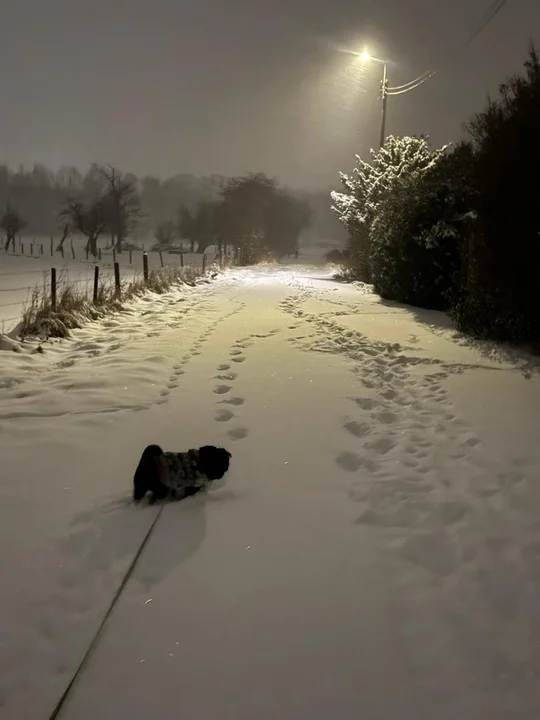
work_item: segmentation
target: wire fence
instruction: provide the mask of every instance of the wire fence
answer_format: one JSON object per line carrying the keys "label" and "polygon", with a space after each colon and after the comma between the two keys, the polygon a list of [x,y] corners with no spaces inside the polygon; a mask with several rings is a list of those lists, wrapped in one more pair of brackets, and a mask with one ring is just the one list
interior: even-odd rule
{"label": "wire fence", "polygon": [[51,257],[82,262],[101,262],[109,259],[113,262],[122,259],[131,264],[144,254],[157,252],[164,255],[181,257],[195,254],[192,248],[186,247],[183,243],[159,248],[156,242],[147,250],[144,243],[138,244],[127,242],[122,253],[118,253],[113,245],[109,245],[104,248],[96,248],[96,253],[93,255],[87,239],[80,237],[71,237],[64,240],[53,237],[47,238],[31,238],[23,236],[19,236],[13,239],[8,246],[6,239],[2,234],[0,238],[0,245],[4,250],[3,256],[32,258],[36,260]]}
{"label": "wire fence", "polygon": [[[25,309],[31,303],[33,294],[48,296],[54,309],[57,296],[64,288],[86,286],[88,298],[96,302],[99,293],[103,288],[114,289],[116,297],[120,297],[124,283],[140,279],[146,283],[152,270],[179,270],[183,268],[197,268],[204,271],[213,264],[223,265],[232,259],[228,254],[207,252],[197,255],[185,252],[182,248],[169,253],[165,250],[152,252],[130,249],[121,254],[101,252],[95,257],[76,245],[69,246],[70,256],[67,264],[58,263],[63,257],[51,237],[50,249],[53,255],[54,266],[42,253],[43,242],[39,244],[40,250],[38,255],[21,256],[26,258],[42,259],[48,265],[38,269],[20,270],[20,265],[12,272],[1,269],[0,274],[0,327],[2,334],[10,331],[21,319]],[[4,256],[16,262],[17,253],[6,252]],[[28,284],[24,284],[23,278],[29,277]],[[77,254],[83,255],[77,263]],[[24,247],[24,241],[19,239],[20,245]],[[14,311],[18,306],[19,312]]]}

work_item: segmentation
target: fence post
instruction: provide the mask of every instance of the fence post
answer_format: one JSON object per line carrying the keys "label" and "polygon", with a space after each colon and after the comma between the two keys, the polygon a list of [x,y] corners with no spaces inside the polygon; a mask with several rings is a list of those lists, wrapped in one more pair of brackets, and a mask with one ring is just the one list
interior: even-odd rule
{"label": "fence post", "polygon": [[148,257],[146,253],[144,253],[143,256],[143,273],[144,281],[147,282],[148,280],[149,275],[148,268]]}
{"label": "fence post", "polygon": [[51,237],[50,242],[50,251],[52,257],[54,254],[54,241],[53,237]]}
{"label": "fence post", "polygon": [[44,256],[43,255],[43,244],[41,244],[40,247],[40,255]]}
{"label": "fence post", "polygon": [[56,311],[57,290],[56,275],[56,268],[51,268],[51,306],[53,311]]}
{"label": "fence post", "polygon": [[98,297],[99,279],[99,266],[95,264],[94,273],[93,298],[93,304],[97,304]]}
{"label": "fence post", "polygon": [[183,268],[184,266],[184,255],[183,248],[181,245],[180,252],[180,267]]}
{"label": "fence post", "polygon": [[120,278],[120,267],[118,262],[115,262],[114,265],[115,287],[115,293],[117,298],[119,298],[121,293]]}
{"label": "fence post", "polygon": [[129,253],[129,263],[132,264],[132,251],[130,248]]}
{"label": "fence post", "polygon": [[21,254],[24,255],[24,243],[21,242]]}
{"label": "fence post", "polygon": [[102,259],[102,253],[101,248],[98,249],[98,253],[99,261],[103,260]]}
{"label": "fence post", "polygon": [[205,273],[206,269],[206,252],[203,253],[202,264],[202,272]]}
{"label": "fence post", "polygon": [[159,253],[161,268],[165,267],[164,266],[164,264],[162,252],[160,249]]}
{"label": "fence post", "polygon": [[34,247],[33,243],[31,243],[30,248],[30,253],[32,257],[33,255],[33,247]]}

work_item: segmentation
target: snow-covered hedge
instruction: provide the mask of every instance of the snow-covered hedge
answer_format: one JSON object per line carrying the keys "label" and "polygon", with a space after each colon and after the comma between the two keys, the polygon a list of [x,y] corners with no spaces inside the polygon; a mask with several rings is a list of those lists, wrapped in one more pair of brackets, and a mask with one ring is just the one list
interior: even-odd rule
{"label": "snow-covered hedge", "polygon": [[472,192],[467,173],[472,156],[470,147],[463,145],[448,153],[435,152],[430,164],[403,172],[389,194],[379,203],[377,214],[371,225],[371,272],[375,289],[384,297],[428,308],[447,309],[452,305],[460,275],[462,240],[466,232]]}

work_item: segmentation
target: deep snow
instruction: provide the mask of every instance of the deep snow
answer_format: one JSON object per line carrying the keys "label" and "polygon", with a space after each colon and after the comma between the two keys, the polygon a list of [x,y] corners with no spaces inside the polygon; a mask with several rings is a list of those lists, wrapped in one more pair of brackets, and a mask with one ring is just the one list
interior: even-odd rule
{"label": "deep snow", "polygon": [[491,720],[540,716],[540,506],[538,489],[540,396],[538,368],[532,359],[469,343],[454,335],[441,315],[383,303],[366,289],[335,284],[325,268],[288,267],[230,271],[212,284],[141,298],[126,313],[88,325],[67,341],[48,343],[43,354],[2,352],[0,370],[0,578],[0,717],[12,720],[47,718],[80,660],[157,509],[131,506],[131,477],[141,448],[154,441],[173,451],[215,442],[234,453],[230,473],[209,495],[166,506],[153,535],[61,717],[72,720],[131,718],[290,718]]}

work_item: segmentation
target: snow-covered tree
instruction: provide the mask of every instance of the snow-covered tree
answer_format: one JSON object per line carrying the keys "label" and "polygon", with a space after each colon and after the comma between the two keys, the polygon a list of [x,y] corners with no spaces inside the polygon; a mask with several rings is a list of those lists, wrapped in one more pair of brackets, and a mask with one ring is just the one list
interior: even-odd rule
{"label": "snow-covered tree", "polygon": [[403,173],[392,189],[378,205],[377,213],[371,225],[371,270],[375,288],[383,297],[424,307],[447,309],[454,298],[461,267],[462,241],[466,234],[472,203],[471,168],[473,164],[473,153],[470,145],[460,144],[451,152],[434,154],[433,160],[426,166]]}
{"label": "snow-covered tree", "polygon": [[426,137],[401,137],[389,136],[383,148],[377,151],[370,150],[371,162],[364,161],[360,156],[356,156],[357,164],[351,175],[339,174],[345,190],[343,193],[333,192],[332,197],[334,211],[349,233],[349,246],[348,251],[353,271],[360,280],[371,281],[370,257],[371,253],[371,228],[380,204],[401,179],[430,166],[446,149],[431,150]]}

